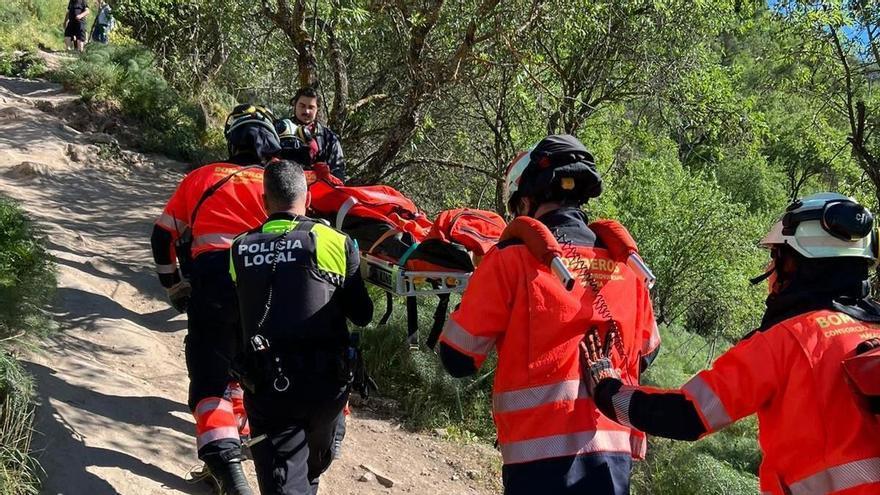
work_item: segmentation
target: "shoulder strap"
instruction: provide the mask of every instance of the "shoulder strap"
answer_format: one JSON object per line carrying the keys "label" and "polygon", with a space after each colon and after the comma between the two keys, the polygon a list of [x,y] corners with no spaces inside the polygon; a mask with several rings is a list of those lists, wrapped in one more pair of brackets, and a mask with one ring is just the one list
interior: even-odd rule
{"label": "shoulder strap", "polygon": [[250,166],[245,166],[226,176],[215,183],[203,193],[193,210],[190,221],[190,230],[194,227],[197,214],[200,208],[205,201],[236,175],[248,169],[259,168],[263,168],[258,165],[252,165]]}
{"label": "shoulder strap", "polygon": [[305,231],[307,232],[311,230],[313,226],[317,223],[311,220],[299,220],[297,224],[292,231]]}

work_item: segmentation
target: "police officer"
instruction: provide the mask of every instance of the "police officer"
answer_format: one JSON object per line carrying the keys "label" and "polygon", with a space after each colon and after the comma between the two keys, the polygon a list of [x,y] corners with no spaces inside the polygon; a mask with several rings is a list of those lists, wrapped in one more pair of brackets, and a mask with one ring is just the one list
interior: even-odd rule
{"label": "police officer", "polygon": [[353,360],[346,320],[362,326],[371,321],[373,306],[359,269],[359,256],[355,243],[346,235],[305,216],[309,196],[302,167],[282,159],[267,165],[264,176],[264,203],[270,217],[262,226],[236,239],[232,246],[229,270],[237,286],[245,341],[237,367],[245,390],[245,404],[255,439],[261,439],[252,448],[261,494],[317,494],[319,476],[331,464],[337,419],[348,398],[353,368]]}
{"label": "police officer", "polygon": [[522,244],[503,242],[487,254],[470,279],[459,308],[450,317],[440,337],[440,356],[446,369],[457,378],[475,373],[493,347],[497,350],[498,361],[493,390],[493,411],[503,462],[504,494],[628,494],[632,459],[644,456],[645,435],[600,416],[588,396],[580,373],[578,343],[586,328],[617,329],[623,337],[621,364],[628,383],[635,383],[658,350],[659,340],[647,286],[627,265],[614,260],[605,246],[615,240],[600,238],[589,226],[580,206],[601,193],[602,184],[591,155],[573,135],[552,135],[515,158],[508,169],[506,190],[509,212],[538,219],[549,228],[564,248],[564,254],[580,282],[570,293]]}
{"label": "police officer", "polygon": [[880,305],[869,297],[869,269],[877,262],[877,237],[871,212],[850,198],[834,193],[819,193],[794,202],[760,243],[771,251],[771,266],[763,278],[769,278],[770,292],[761,326],[717,359],[710,370],[700,372],[679,390],[646,389],[622,383],[598,336],[590,336],[583,346],[586,368],[597,405],[606,416],[651,434],[681,440],[696,440],[749,415],[757,414],[763,459],[759,472],[761,493],[779,495],[880,494],[880,422],[848,381],[842,362],[877,345],[880,334]]}
{"label": "police officer", "polygon": [[[225,130],[229,154],[229,161],[205,165],[189,173],[181,182],[154,226],[151,242],[160,282],[166,288],[173,307],[188,314],[188,331],[185,341],[186,364],[190,381],[188,405],[195,416],[198,454],[220,486],[222,492],[234,495],[251,493],[242,469],[240,434],[247,434],[242,404],[236,397],[240,392],[235,385],[228,390],[230,361],[236,352],[235,343],[240,332],[240,321],[234,287],[228,273],[229,248],[236,236],[262,223],[266,217],[262,200],[263,163],[275,155],[280,148],[271,113],[263,107],[240,104],[228,117]],[[175,257],[182,261],[179,269]]]}

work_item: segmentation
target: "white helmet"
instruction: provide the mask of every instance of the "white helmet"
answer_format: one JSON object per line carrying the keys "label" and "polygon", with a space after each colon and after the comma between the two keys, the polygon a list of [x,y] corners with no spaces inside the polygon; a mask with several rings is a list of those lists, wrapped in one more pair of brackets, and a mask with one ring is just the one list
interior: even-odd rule
{"label": "white helmet", "polygon": [[877,232],[874,226],[873,216],[869,210],[851,198],[840,194],[826,192],[812,195],[796,201],[790,205],[782,216],[772,227],[769,232],[759,243],[760,247],[771,248],[778,245],[790,245],[795,251],[808,258],[821,258],[854,257],[877,261]]}
{"label": "white helmet", "polygon": [[519,187],[520,178],[530,162],[530,153],[536,146],[532,146],[528,150],[519,152],[510,163],[508,166],[505,179],[506,185],[504,193],[505,204],[508,204],[513,194],[517,192]]}

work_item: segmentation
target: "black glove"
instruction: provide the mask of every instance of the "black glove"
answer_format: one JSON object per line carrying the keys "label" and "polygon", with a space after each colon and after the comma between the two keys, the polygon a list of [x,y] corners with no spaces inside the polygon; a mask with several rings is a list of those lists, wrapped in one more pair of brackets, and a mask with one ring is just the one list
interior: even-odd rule
{"label": "black glove", "polygon": [[612,365],[612,354],[617,334],[615,330],[610,330],[606,336],[604,347],[600,342],[598,330],[594,328],[585,334],[584,339],[580,342],[581,356],[584,374],[587,378],[587,387],[589,395],[593,398],[597,386],[603,379],[610,379],[621,380],[620,370]]}
{"label": "black glove", "polygon": [[182,313],[186,312],[191,294],[191,286],[187,280],[183,280],[166,289],[171,306],[179,312]]}

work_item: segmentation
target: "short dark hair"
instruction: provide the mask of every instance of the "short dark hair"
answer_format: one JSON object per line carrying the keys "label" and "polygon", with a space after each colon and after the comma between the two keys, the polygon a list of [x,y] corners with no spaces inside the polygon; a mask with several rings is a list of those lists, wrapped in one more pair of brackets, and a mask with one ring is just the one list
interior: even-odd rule
{"label": "short dark hair", "polygon": [[295,106],[300,97],[318,98],[318,92],[316,88],[312,87],[303,87],[298,89],[294,96],[291,98],[290,103],[291,106]]}
{"label": "short dark hair", "polygon": [[270,163],[265,167],[264,178],[264,190],[267,197],[274,202],[292,205],[306,195],[308,188],[302,166],[290,160],[278,160]]}

